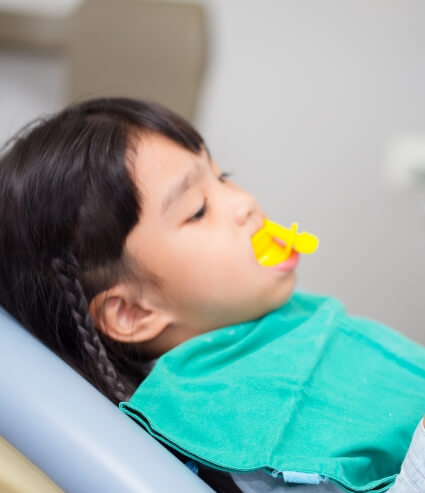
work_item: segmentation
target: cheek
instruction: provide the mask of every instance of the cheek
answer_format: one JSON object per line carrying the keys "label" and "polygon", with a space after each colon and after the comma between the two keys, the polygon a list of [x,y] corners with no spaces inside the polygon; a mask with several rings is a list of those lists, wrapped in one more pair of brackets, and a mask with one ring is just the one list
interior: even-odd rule
{"label": "cheek", "polygon": [[165,281],[169,298],[190,301],[190,300],[213,299],[222,298],[225,293],[229,294],[250,289],[258,279],[258,270],[254,253],[249,242],[241,242],[241,238],[235,238],[229,232],[221,234],[217,233],[210,235],[205,234],[194,237],[192,242],[186,235],[185,241],[171,241],[163,245],[154,252],[156,270]]}
{"label": "cheek", "polygon": [[167,257],[167,261],[162,265],[163,276],[167,279],[167,283],[174,296],[188,298],[198,299],[212,296],[226,288],[229,284],[237,276],[238,268],[235,264],[235,257],[227,250],[220,249],[217,244],[208,246],[192,245],[187,244],[184,248],[179,249],[175,248]]}
{"label": "cheek", "polygon": [[217,243],[213,243],[209,248],[202,251],[194,251],[191,259],[186,262],[187,268],[184,272],[189,280],[201,290],[213,298],[222,297],[224,293],[231,293],[248,287],[247,285],[252,284],[256,272],[255,267],[251,262],[247,252],[235,247],[235,244],[226,247]]}

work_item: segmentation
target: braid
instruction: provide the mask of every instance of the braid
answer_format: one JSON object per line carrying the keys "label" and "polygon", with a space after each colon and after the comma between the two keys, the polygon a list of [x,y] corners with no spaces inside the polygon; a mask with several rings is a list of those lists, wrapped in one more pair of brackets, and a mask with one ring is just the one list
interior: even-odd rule
{"label": "braid", "polygon": [[80,335],[82,339],[83,345],[97,370],[97,375],[93,375],[94,377],[101,375],[103,381],[107,383],[114,395],[118,400],[123,401],[128,397],[124,386],[107,354],[104,346],[99,337],[88,309],[88,302],[78,277],[79,263],[75,256],[70,251],[62,258],[53,258],[51,264],[54,272],[63,290],[64,295]]}

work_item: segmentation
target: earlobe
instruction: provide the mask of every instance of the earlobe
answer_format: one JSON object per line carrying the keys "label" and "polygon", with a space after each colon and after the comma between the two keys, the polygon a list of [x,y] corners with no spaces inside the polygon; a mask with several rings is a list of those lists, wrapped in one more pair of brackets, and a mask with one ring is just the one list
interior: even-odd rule
{"label": "earlobe", "polygon": [[133,343],[151,340],[158,336],[168,325],[165,314],[155,310],[144,308],[141,300],[133,299],[123,292],[119,292],[115,289],[108,292],[99,293],[90,303],[89,310],[97,328],[113,339],[123,342]]}

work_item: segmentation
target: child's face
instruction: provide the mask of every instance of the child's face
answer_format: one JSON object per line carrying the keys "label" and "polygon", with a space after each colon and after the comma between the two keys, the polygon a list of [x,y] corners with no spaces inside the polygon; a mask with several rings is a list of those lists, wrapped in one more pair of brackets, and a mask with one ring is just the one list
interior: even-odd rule
{"label": "child's face", "polygon": [[[194,154],[162,136],[151,135],[140,140],[137,155],[133,161],[132,173],[134,181],[143,194],[142,217],[126,239],[126,251],[163,280],[163,292],[156,298],[151,298],[150,305],[167,314],[168,320],[173,322],[173,327],[163,331],[156,339],[161,353],[186,339],[210,330],[259,317],[280,306],[289,299],[294,287],[296,276],[294,271],[282,272],[263,267],[256,259],[250,239],[263,226],[265,214],[252,196],[231,181],[219,179],[222,171],[204,150],[200,155]],[[176,186],[189,174],[195,178],[190,187],[180,194],[172,193]]]}

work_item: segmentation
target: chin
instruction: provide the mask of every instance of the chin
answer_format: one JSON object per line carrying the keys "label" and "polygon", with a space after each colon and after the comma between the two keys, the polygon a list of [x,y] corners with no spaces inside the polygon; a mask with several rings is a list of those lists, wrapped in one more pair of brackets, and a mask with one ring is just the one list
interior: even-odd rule
{"label": "chin", "polygon": [[288,276],[285,280],[284,285],[283,292],[280,297],[278,303],[276,307],[277,308],[288,302],[292,295],[294,291],[296,284],[297,278],[297,274],[295,270],[292,270]]}

